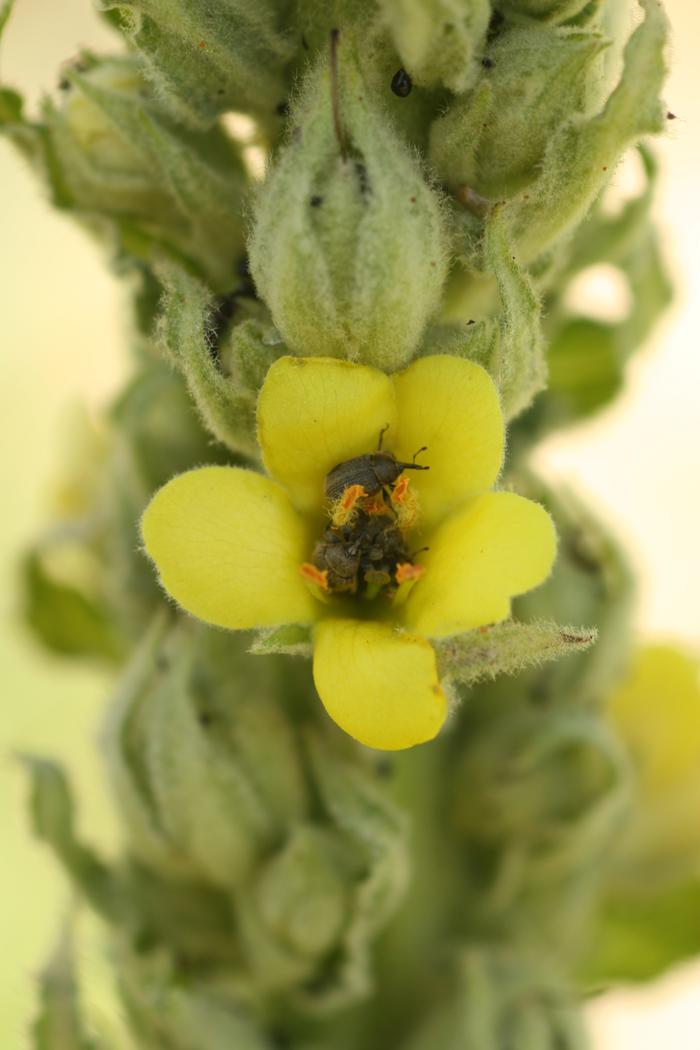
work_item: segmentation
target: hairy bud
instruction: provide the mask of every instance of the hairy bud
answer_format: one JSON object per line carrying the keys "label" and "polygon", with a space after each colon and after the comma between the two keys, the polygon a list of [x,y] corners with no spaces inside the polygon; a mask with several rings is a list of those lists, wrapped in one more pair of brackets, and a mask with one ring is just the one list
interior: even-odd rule
{"label": "hairy bud", "polygon": [[366,89],[348,41],[338,45],[338,67],[324,63],[309,75],[295,115],[296,130],[278,160],[259,198],[249,250],[253,276],[288,347],[298,353],[344,357],[392,370],[406,363],[416,351],[426,322],[438,304],[445,273],[445,237],[439,199],[428,184],[414,156],[400,140]]}
{"label": "hairy bud", "polygon": [[546,22],[557,23],[572,19],[579,15],[588,4],[590,0],[500,0],[498,8],[508,14],[529,16],[541,19]]}
{"label": "hairy bud", "polygon": [[604,39],[596,32],[516,25],[496,38],[488,50],[489,65],[475,88],[464,98],[455,100],[446,114],[434,123],[431,136],[431,158],[452,187],[466,186],[487,198],[498,199],[511,196],[536,179],[548,140],[559,125],[584,109],[594,61],[604,46]]}
{"label": "hairy bud", "polygon": [[382,0],[382,14],[393,38],[397,50],[412,79],[419,85],[430,87],[442,85],[457,93],[463,92],[475,78],[477,70],[476,61],[486,33],[491,12],[488,0]]}
{"label": "hairy bud", "polygon": [[219,114],[232,109],[250,112],[262,118],[272,119],[277,104],[286,97],[284,67],[291,56],[290,46],[276,26],[276,4],[267,0],[153,0],[100,0],[97,6],[106,11],[118,11],[122,16],[127,35],[142,58],[147,74],[179,119],[198,126],[211,124]]}
{"label": "hairy bud", "polygon": [[155,99],[133,58],[87,59],[85,71],[68,71],[64,84],[65,97],[62,106],[45,106],[47,169],[58,199],[92,226],[115,235],[124,253],[149,261],[160,256],[187,260],[217,288],[227,289],[232,281],[235,261],[243,249],[241,205],[248,181],[236,146],[219,127],[208,132],[190,132],[175,124]]}
{"label": "hairy bud", "polygon": [[535,1047],[539,1050],[579,1050],[585,1044],[582,1027],[574,1008],[574,997],[556,974],[551,973],[534,959],[500,947],[484,946],[465,951],[456,960],[452,975],[443,975],[442,998],[425,1024],[402,1046],[403,1050],[478,1050],[482,1047]]}

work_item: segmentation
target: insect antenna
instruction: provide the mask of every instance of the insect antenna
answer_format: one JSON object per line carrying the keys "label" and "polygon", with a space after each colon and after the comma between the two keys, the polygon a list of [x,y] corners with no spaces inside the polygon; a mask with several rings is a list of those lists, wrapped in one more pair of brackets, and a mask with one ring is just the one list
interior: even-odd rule
{"label": "insect antenna", "polygon": [[423,446],[415,452],[411,463],[403,462],[398,464],[404,469],[426,470],[430,469],[429,465],[420,465],[415,462],[417,456],[421,453],[428,450],[428,446]]}
{"label": "insect antenna", "polygon": [[383,443],[383,439],[386,432],[389,428],[391,424],[387,423],[380,429],[377,447],[377,451],[381,451]]}

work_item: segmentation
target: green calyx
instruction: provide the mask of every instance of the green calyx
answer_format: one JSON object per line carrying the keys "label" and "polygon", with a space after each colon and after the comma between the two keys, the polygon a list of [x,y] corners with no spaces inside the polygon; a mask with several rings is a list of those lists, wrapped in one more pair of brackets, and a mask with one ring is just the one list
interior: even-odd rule
{"label": "green calyx", "polygon": [[[291,118],[294,129],[256,203],[255,221],[249,246],[251,268],[257,287],[288,347],[296,353],[340,356],[392,370],[407,362],[415,353],[427,321],[438,306],[446,269],[447,242],[440,198],[427,181],[415,157],[397,135],[367,87],[355,55],[356,44],[349,38],[338,38],[335,62],[324,61],[310,71]],[[400,240],[393,235],[398,227],[403,231]]]}

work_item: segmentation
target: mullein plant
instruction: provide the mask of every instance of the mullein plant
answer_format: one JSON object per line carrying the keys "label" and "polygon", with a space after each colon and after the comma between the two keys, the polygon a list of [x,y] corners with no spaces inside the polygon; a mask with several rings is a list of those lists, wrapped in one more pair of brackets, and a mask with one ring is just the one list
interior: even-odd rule
{"label": "mullein plant", "polygon": [[[30,117],[13,88],[0,91],[0,124],[60,207],[92,234],[130,290],[133,374],[106,412],[99,436],[84,425],[57,492],[55,521],[25,556],[25,616],[41,642],[56,654],[111,664],[117,678],[100,739],[124,839],[115,858],[105,859],[79,838],[68,776],[51,759],[28,755],[33,826],[67,871],[77,897],[99,916],[131,1045],[150,1050],[572,1050],[586,1045],[579,1009],[586,996],[618,979],[649,977],[697,949],[700,698],[694,661],[671,650],[633,651],[633,574],[617,540],[575,493],[548,485],[530,466],[537,440],[608,405],[623,386],[626,361],[643,343],[671,296],[650,213],[657,168],[648,142],[672,117],[660,100],[668,26],[658,0],[100,0],[98,10],[115,30],[113,55],[82,54],[61,69],[56,92]],[[109,1050],[113,1038],[82,1008],[72,920],[42,976],[33,1044],[42,1050]],[[625,310],[613,323],[577,312],[570,286],[597,264],[612,266],[628,289]],[[623,157],[639,166],[638,194],[617,202],[609,189]],[[251,160],[264,154],[263,180]]]}

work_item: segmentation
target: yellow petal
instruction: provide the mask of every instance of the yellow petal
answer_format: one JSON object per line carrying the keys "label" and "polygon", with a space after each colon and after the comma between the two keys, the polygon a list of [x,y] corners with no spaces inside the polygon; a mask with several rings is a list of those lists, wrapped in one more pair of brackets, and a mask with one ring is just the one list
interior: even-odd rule
{"label": "yellow petal", "polygon": [[323,505],[325,476],[338,462],[376,450],[381,428],[394,425],[396,418],[395,398],[391,381],[385,374],[375,369],[332,358],[308,358],[282,357],[272,365],[261,389],[258,404],[258,437],[267,471],[288,489],[296,506],[305,511],[317,510]]}
{"label": "yellow petal", "polygon": [[446,717],[447,703],[439,683],[434,651],[427,640],[399,632],[388,624],[352,620],[330,619],[322,622],[316,627],[313,671],[316,688],[329,715],[347,733],[365,745],[382,750],[400,750],[430,740],[437,734]]}
{"label": "yellow petal", "polygon": [[610,716],[629,748],[637,766],[641,784],[649,796],[659,796],[685,781],[693,779],[700,784],[700,683],[698,661],[680,649],[664,645],[648,645],[639,652],[627,676],[617,687],[610,698]]}
{"label": "yellow petal", "polygon": [[141,526],[145,548],[157,566],[163,586],[187,611],[209,623],[233,629],[313,621],[319,607],[300,578],[299,565],[307,557],[310,542],[304,525],[284,492],[277,484],[254,472],[238,468],[212,466],[190,471],[174,478],[158,491],[144,513]]}
{"label": "yellow petal", "polygon": [[428,449],[417,458],[419,463],[429,465],[430,470],[412,472],[410,477],[418,492],[425,526],[438,522],[451,509],[463,503],[467,497],[491,489],[501,468],[504,451],[504,422],[495,385],[485,369],[471,361],[447,355],[436,355],[417,360],[394,378],[399,418],[397,440],[391,449],[399,459],[410,461],[415,451],[425,445]]}
{"label": "yellow petal", "polygon": [[494,492],[474,497],[448,517],[428,539],[431,549],[419,558],[426,568],[425,576],[415,584],[404,609],[405,621],[411,629],[432,637],[447,636],[499,621],[507,617],[510,611],[510,598],[533,588],[548,576],[556,554],[556,536],[551,518],[541,506],[512,493]]}

